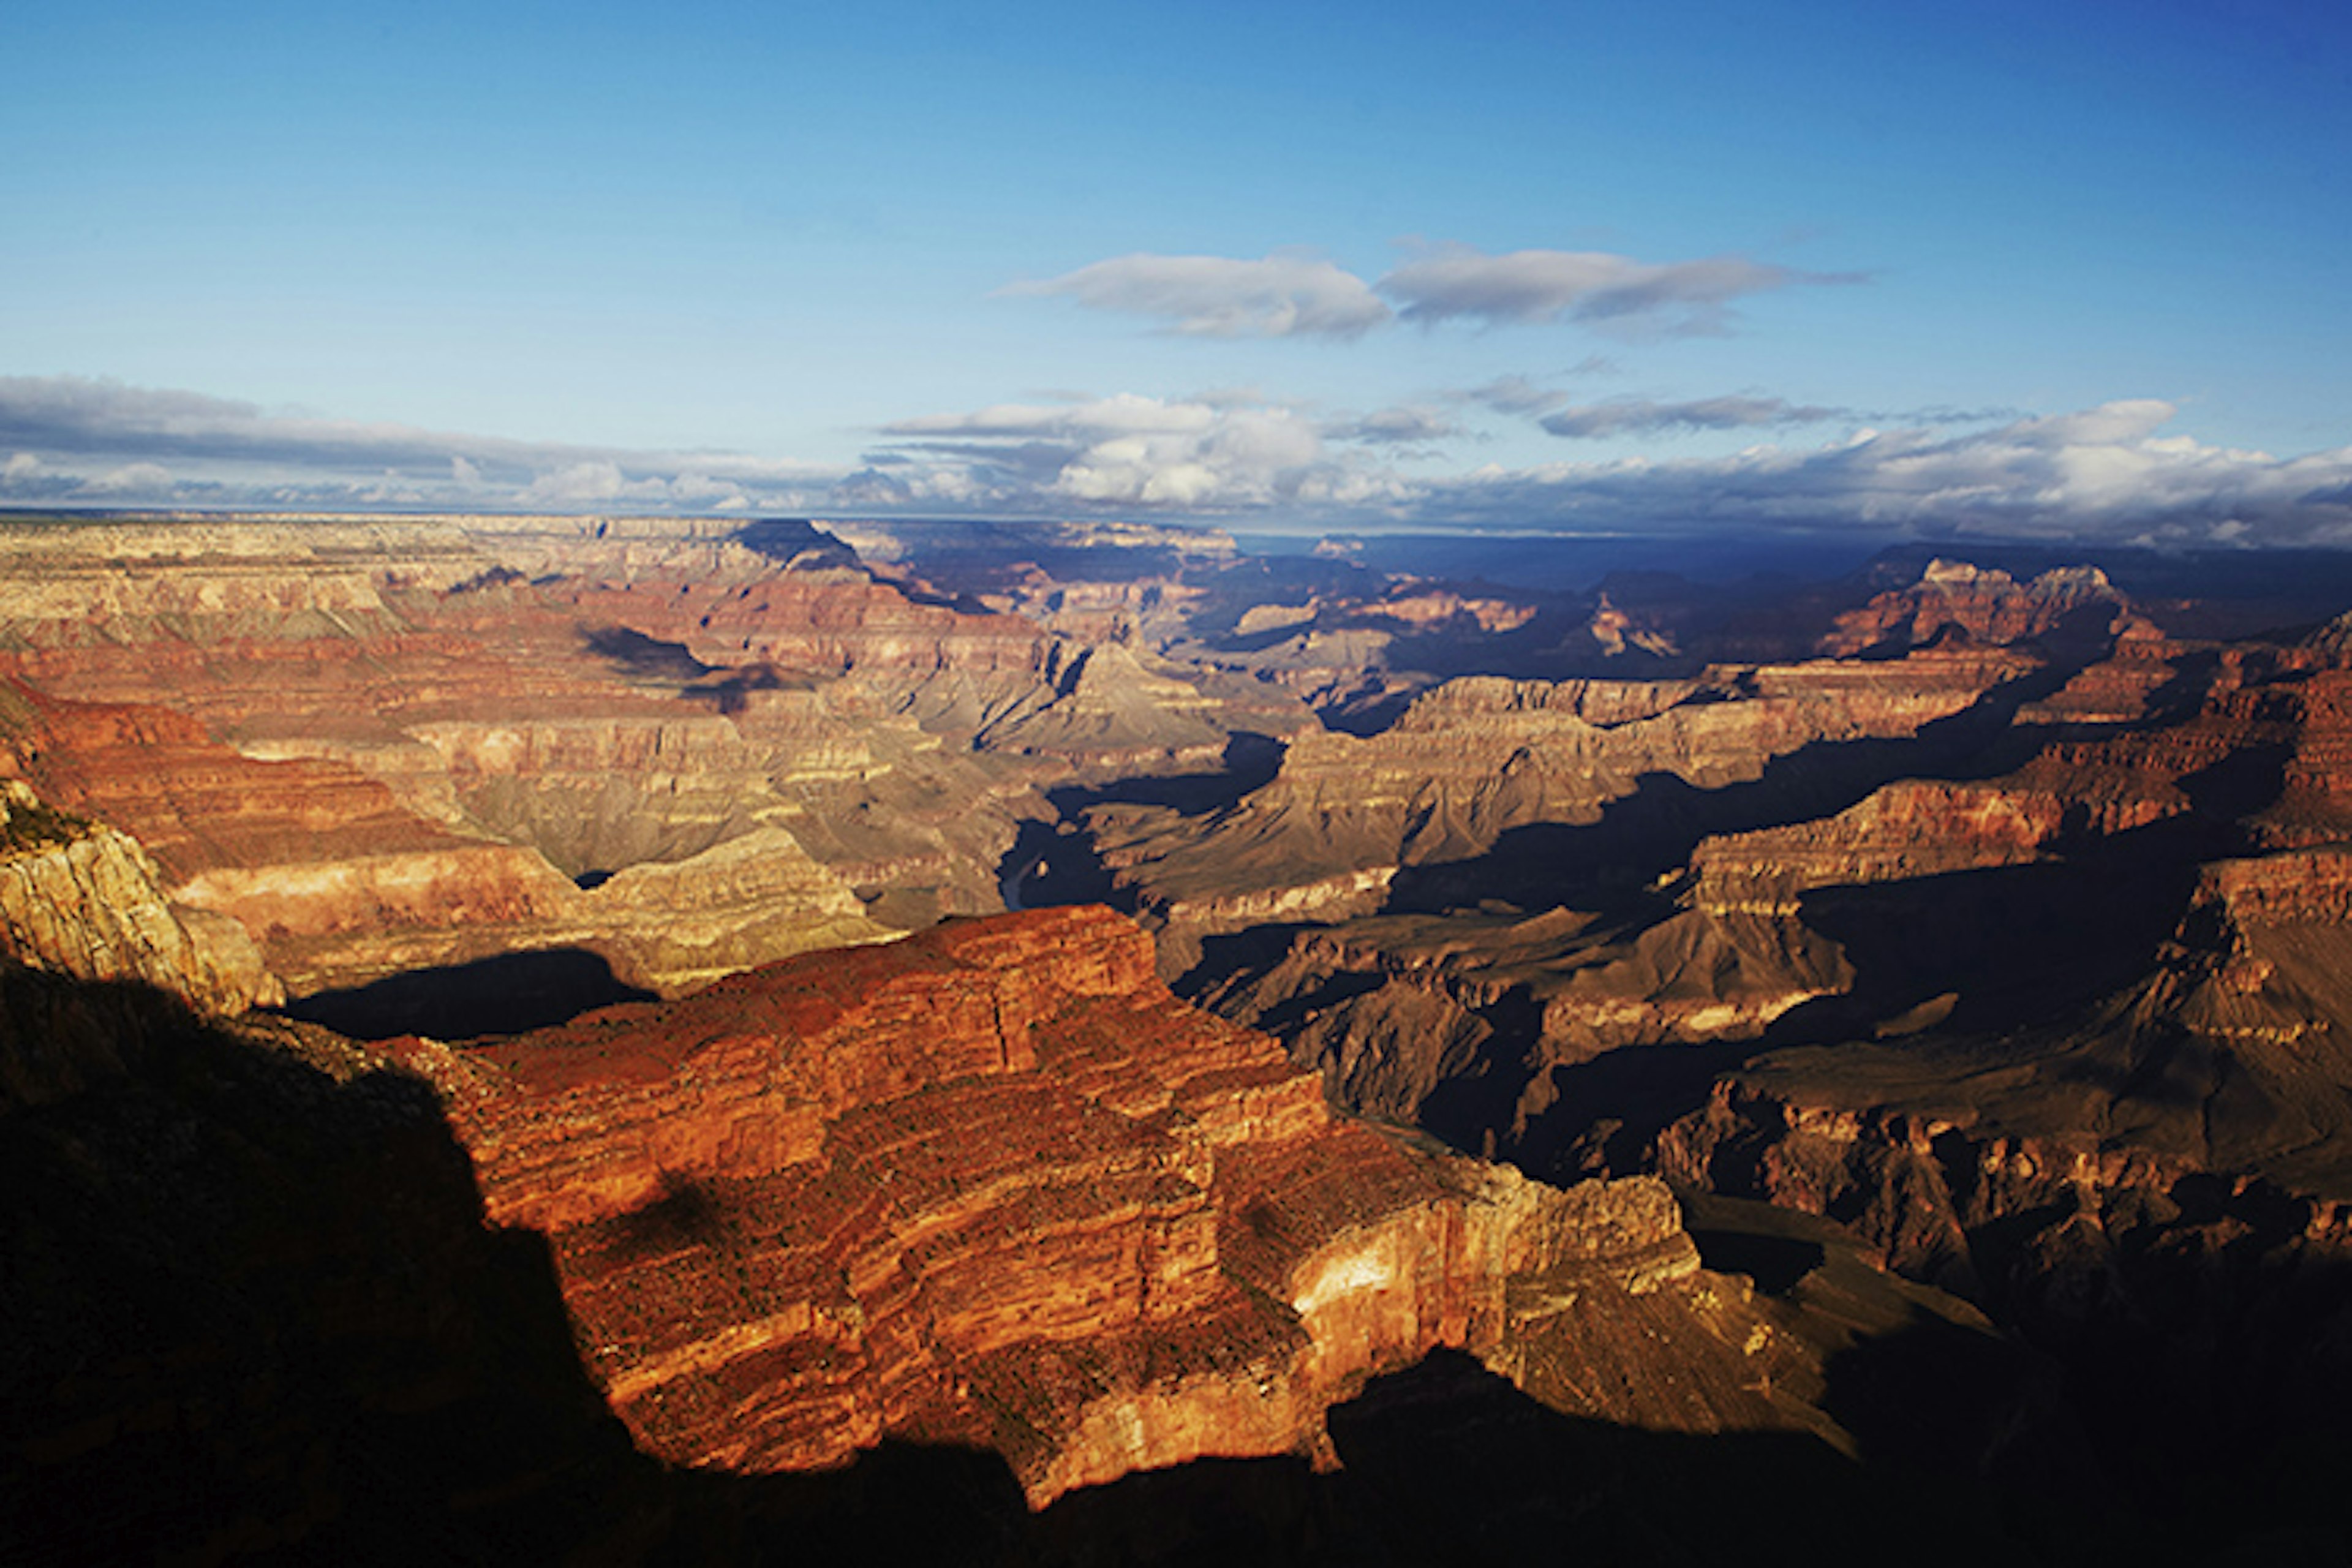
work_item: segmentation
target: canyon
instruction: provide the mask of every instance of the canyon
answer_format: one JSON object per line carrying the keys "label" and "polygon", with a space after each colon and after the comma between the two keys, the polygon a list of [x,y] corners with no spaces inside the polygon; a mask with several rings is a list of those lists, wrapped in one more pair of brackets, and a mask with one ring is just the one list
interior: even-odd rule
{"label": "canyon", "polygon": [[1084,908],[950,923],[891,947],[769,966],[673,1004],[609,1009],[561,1029],[461,1051],[422,1043],[393,1051],[434,1082],[478,1171],[488,1220],[544,1234],[592,1374],[645,1450],[677,1463],[748,1471],[819,1468],[891,1435],[997,1450],[1038,1506],[1071,1489],[1209,1455],[1328,1454],[1322,1412],[1365,1379],[1449,1345],[1505,1369],[1538,1354],[1623,1355],[1608,1328],[1661,1319],[1691,1352],[1688,1388],[1637,1387],[1591,1413],[1711,1428],[1760,1422],[1742,1347],[1759,1321],[1725,1281],[1706,1277],[1664,1186],[1650,1177],[1555,1190],[1329,1115],[1318,1082],[1268,1041],[1182,1005],[1155,980],[1149,937],[1109,910]]}
{"label": "canyon", "polygon": [[1425,574],[1143,524],[79,517],[0,521],[0,1145],[28,1202],[10,1228],[7,1510],[26,1540],[69,1530],[59,1499],[110,1499],[115,1552],[168,1543],[195,1561],[425,1539],[390,1523],[410,1492],[457,1554],[500,1557],[541,1530],[609,1558],[754,1561],[935,1510],[957,1556],[1002,1562],[1220,1556],[1213,1516],[1268,1560],[1475,1561],[1427,1455],[1444,1431],[1516,1551],[1583,1519],[1647,1562],[1754,1544],[1676,1512],[1639,1455],[1855,1547],[1914,1506],[1969,1520],[1938,1552],[2073,1561],[2335,1540],[2294,1486],[2341,1451],[2352,1370],[2351,642],[2333,574],[1900,550],[1815,582]]}

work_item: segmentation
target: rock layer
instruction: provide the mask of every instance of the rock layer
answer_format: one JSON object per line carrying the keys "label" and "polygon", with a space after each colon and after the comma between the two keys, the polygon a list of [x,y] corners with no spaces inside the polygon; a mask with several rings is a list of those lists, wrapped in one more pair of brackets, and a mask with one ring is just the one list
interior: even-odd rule
{"label": "rock layer", "polygon": [[20,780],[0,781],[0,954],[22,965],[89,980],[135,980],[160,987],[209,1011],[241,1012],[257,1004],[282,1000],[283,991],[240,924],[166,898],[156,865],[136,842],[111,828],[50,809]]}
{"label": "rock layer", "polygon": [[506,952],[581,946],[604,956],[625,981],[667,994],[751,963],[1000,906],[996,871],[1024,817],[1050,816],[1039,787],[1088,772],[1214,766],[1234,725],[1296,725],[1297,704],[1117,645],[1085,646],[1019,618],[926,602],[865,572],[849,548],[803,524],[457,518],[364,523],[319,519],[20,524],[0,529],[0,661],[17,773],[57,804],[119,828],[152,853],[172,900],[239,923],[285,984],[301,995]]}
{"label": "rock layer", "polygon": [[[1999,651],[1927,651],[1900,661],[1723,668],[1690,682],[1454,680],[1417,699],[1391,729],[1370,738],[1316,731],[1293,738],[1276,779],[1223,811],[1192,816],[1163,807],[1104,805],[1088,811],[1086,821],[1102,865],[1162,932],[1164,968],[1179,975],[1198,960],[1202,938],[1273,921],[1337,921],[1397,904],[1402,882],[1416,883],[1412,902],[1538,898],[1550,863],[1539,855],[1490,858],[1514,831],[1591,826],[1648,788],[1711,792],[1759,784],[1773,768],[1808,752],[1822,759],[1801,771],[1834,779],[1837,752],[1858,743],[1905,740],[1969,710],[1992,689],[2034,668],[2029,659]],[[1680,827],[1668,811],[1656,823],[1670,835]]]}
{"label": "rock layer", "polygon": [[[1213,1454],[1328,1453],[1321,1413],[1373,1371],[1412,1363],[1435,1345],[1463,1346],[1507,1368],[1581,1295],[1603,1303],[1671,1289],[1664,1314],[1726,1367],[1740,1354],[1693,1302],[1697,1260],[1664,1188],[1642,1180],[1557,1190],[1329,1116],[1317,1079],[1292,1068],[1274,1042],[1184,1006],[1155,981],[1150,937],[1110,911],[1081,907],[950,925],[901,942],[732,976],[680,1003],[612,1009],[558,1030],[458,1051],[420,1041],[404,1054],[439,1087],[497,1222],[546,1231],[591,1369],[642,1445],[673,1461],[766,1470],[832,1463],[886,1435],[983,1444],[1006,1455],[1034,1502],[1130,1471]],[[1728,1372],[1693,1406],[1619,1412],[1683,1425],[1756,1418]]]}

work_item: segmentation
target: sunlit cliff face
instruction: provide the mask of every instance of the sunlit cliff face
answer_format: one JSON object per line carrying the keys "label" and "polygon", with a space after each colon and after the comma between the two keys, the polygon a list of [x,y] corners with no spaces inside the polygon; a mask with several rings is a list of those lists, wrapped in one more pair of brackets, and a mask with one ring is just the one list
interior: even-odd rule
{"label": "sunlit cliff face", "polygon": [[555,1034],[461,1051],[420,1043],[407,1056],[440,1087],[498,1222],[547,1232],[590,1364],[641,1443],[675,1461],[768,1470],[832,1462],[888,1433],[981,1442],[1004,1452],[1040,1504],[1069,1487],[1210,1454],[1324,1453],[1320,1412],[1367,1377],[1445,1343],[1498,1355],[1513,1335],[1509,1294],[1517,1285],[1574,1268],[1595,1291],[1649,1290],[1692,1276],[1696,1259],[1662,1192],[1640,1184],[1574,1194],[1490,1176],[1329,1117],[1315,1078],[1291,1067],[1273,1042],[1187,1008],[1153,979],[1150,938],[1118,915],[1084,908],[1006,917],[724,981],[686,1002],[601,1014]]}

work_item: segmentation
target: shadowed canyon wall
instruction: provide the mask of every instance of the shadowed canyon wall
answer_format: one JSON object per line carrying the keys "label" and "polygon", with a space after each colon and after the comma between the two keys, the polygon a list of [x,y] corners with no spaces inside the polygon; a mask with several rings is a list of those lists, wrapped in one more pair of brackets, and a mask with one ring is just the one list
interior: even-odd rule
{"label": "shadowed canyon wall", "polygon": [[[2352,646],[2342,622],[2244,637],[2250,607],[2129,595],[2130,569],[1907,557],[1795,591],[1624,574],[1580,589],[1412,578],[1145,528],[455,519],[71,522],[0,527],[0,1142],[26,1201],[9,1222],[6,1507],[27,1536],[115,1555],[511,1558],[538,1538],[614,1560],[770,1561],[809,1541],[850,1556],[944,1506],[929,1552],[985,1562],[1210,1556],[1444,1562],[1582,1531],[1637,1562],[1730,1549],[1629,1468],[1659,1458],[1774,1519],[1824,1499],[1856,1551],[1917,1507],[1980,1519],[1950,1550],[2070,1561],[2341,1544],[2315,1510],[2352,1393],[2352,996],[2345,993]],[[1480,1458],[1446,1484],[1528,1525],[1479,1533],[1412,1477],[1438,1430]],[[1803,1481],[1781,1500],[1710,1453]]]}

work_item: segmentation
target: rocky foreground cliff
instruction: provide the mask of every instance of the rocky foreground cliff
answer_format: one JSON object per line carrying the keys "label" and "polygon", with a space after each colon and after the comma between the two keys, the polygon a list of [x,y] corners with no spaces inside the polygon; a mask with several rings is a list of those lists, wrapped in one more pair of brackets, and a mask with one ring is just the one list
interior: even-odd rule
{"label": "rocky foreground cliff", "polygon": [[1001,1452],[1037,1505],[1076,1487],[1210,1456],[1331,1455],[1323,1413],[1370,1376],[1453,1346],[1508,1374],[1566,1358],[1591,1371],[1638,1365],[1637,1341],[1672,1344],[1671,1362],[1592,1383],[1574,1408],[1636,1425],[1706,1431],[1777,1419],[1751,1388],[1758,1318],[1726,1281],[1705,1276],[1666,1189],[1645,1178],[1558,1190],[1328,1113],[1316,1076],[1294,1068],[1275,1042],[1186,1007],[1156,981],[1149,935],[1109,910],[1073,908],[947,926],[897,944],[772,967],[726,980],[681,1003],[608,1010],[562,1029],[458,1050],[419,1042],[396,1052],[433,1080],[474,1160],[490,1222],[545,1234],[588,1368],[645,1449],[677,1463],[757,1471],[832,1465],[888,1436]]}
{"label": "rocky foreground cliff", "polygon": [[[1148,936],[1109,911],[1070,909],[952,924],[898,944],[769,965],[674,1003],[638,1004],[501,1043],[357,1045],[306,1025],[206,1021],[152,989],[0,970],[0,1163],[19,1196],[0,1226],[9,1333],[0,1352],[0,1528],[29,1560],[347,1561],[851,1562],[884,1555],[991,1563],[1448,1561],[1578,1539],[1726,1550],[1762,1520],[1860,1549],[1922,1485],[1913,1455],[1918,1398],[1940,1411],[1937,1444],[2011,1472],[2051,1415],[2034,1374],[1963,1309],[1805,1241],[1767,1242],[1815,1258],[1770,1294],[1703,1268],[1673,1198],[1648,1178],[1557,1188],[1332,1114],[1271,1041],[1185,1007],[1155,981]],[[1991,1512],[1927,1554],[1961,1562],[2008,1539]],[[1860,1355],[1885,1368],[1858,1393],[1839,1370]],[[1736,1513],[1682,1509],[1692,1484]]]}

